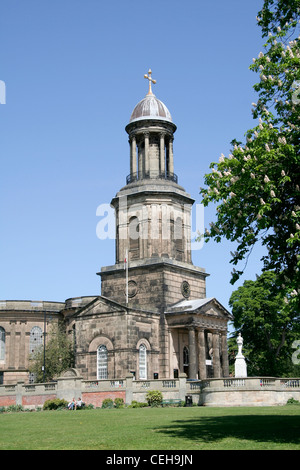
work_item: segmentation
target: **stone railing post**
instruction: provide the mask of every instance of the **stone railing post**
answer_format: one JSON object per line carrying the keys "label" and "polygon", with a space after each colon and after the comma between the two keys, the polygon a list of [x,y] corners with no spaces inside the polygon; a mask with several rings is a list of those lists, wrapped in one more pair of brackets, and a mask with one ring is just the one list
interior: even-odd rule
{"label": "stone railing post", "polygon": [[179,398],[181,401],[185,401],[186,391],[186,374],[184,373],[180,373],[179,376]]}
{"label": "stone railing post", "polygon": [[19,381],[21,382],[17,382],[16,391],[16,405],[21,405],[23,404],[23,400],[24,384],[25,384],[24,381]]}
{"label": "stone railing post", "polygon": [[125,381],[126,382],[125,389],[125,404],[130,405],[132,401],[133,397],[133,376],[134,375],[130,374],[126,376]]}

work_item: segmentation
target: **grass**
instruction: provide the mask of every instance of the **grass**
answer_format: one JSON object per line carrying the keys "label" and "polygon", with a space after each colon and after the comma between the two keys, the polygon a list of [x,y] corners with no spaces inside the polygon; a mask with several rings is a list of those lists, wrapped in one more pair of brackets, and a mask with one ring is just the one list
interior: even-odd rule
{"label": "grass", "polygon": [[5,413],[0,415],[0,450],[158,450],[293,450],[300,449],[300,406],[291,405],[280,407],[269,407],[211,408],[201,407],[179,408],[102,409],[74,411],[50,411],[19,413]]}

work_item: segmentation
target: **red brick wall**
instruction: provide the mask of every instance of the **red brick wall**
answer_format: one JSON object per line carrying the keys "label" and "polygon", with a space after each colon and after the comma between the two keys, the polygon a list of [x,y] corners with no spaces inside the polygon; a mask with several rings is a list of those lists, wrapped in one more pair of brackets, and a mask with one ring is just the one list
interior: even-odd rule
{"label": "red brick wall", "polygon": [[7,407],[11,405],[16,405],[16,397],[14,396],[1,396],[0,399],[0,406]]}
{"label": "red brick wall", "polygon": [[23,397],[22,398],[22,405],[25,406],[33,405],[38,406],[42,406],[46,400],[53,400],[57,398],[56,395],[57,394],[51,394],[47,395],[31,395]]}
{"label": "red brick wall", "polygon": [[89,392],[83,393],[82,397],[82,401],[86,403],[88,406],[88,404],[92,404],[96,407],[101,407],[102,403],[104,399],[110,398],[113,400],[116,398],[123,398],[123,399],[125,403],[125,396],[126,392],[124,391],[105,391],[101,392]]}

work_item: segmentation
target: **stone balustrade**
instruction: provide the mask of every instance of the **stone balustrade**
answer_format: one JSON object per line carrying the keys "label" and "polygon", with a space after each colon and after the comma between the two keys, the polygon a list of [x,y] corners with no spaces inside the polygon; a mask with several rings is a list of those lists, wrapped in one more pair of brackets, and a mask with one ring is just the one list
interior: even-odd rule
{"label": "stone balustrade", "polygon": [[245,378],[232,378],[208,379],[204,381],[196,380],[191,381],[187,380],[185,374],[180,375],[178,379],[134,380],[132,375],[119,379],[85,381],[77,374],[58,378],[55,382],[36,384],[27,384],[20,382],[13,384],[0,386],[0,406],[21,405],[25,408],[32,409],[43,406],[44,402],[49,399],[62,398],[69,401],[73,398],[81,397],[87,404],[91,403],[95,406],[100,406],[105,398],[123,398],[125,403],[129,404],[134,400],[145,403],[147,393],[151,390],[161,390],[164,399],[179,399],[184,401],[187,394],[191,396],[194,404],[209,406],[262,406],[284,405],[290,397],[300,401],[300,378],[249,377]]}

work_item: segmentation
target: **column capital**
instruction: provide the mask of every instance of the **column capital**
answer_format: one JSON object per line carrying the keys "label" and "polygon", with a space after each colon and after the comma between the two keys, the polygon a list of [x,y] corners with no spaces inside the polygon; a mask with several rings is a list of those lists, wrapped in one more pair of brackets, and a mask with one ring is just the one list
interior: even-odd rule
{"label": "column capital", "polygon": [[214,329],[210,332],[214,335],[220,336],[222,332],[222,331],[218,329]]}
{"label": "column capital", "polygon": [[203,326],[197,326],[196,328],[198,332],[202,332],[206,331],[206,328]]}
{"label": "column capital", "polygon": [[133,142],[131,141],[136,140],[136,135],[134,134],[130,134],[129,137],[129,142]]}
{"label": "column capital", "polygon": [[189,330],[194,330],[195,332],[196,328],[196,325],[190,324],[192,325],[188,325],[187,328]]}

